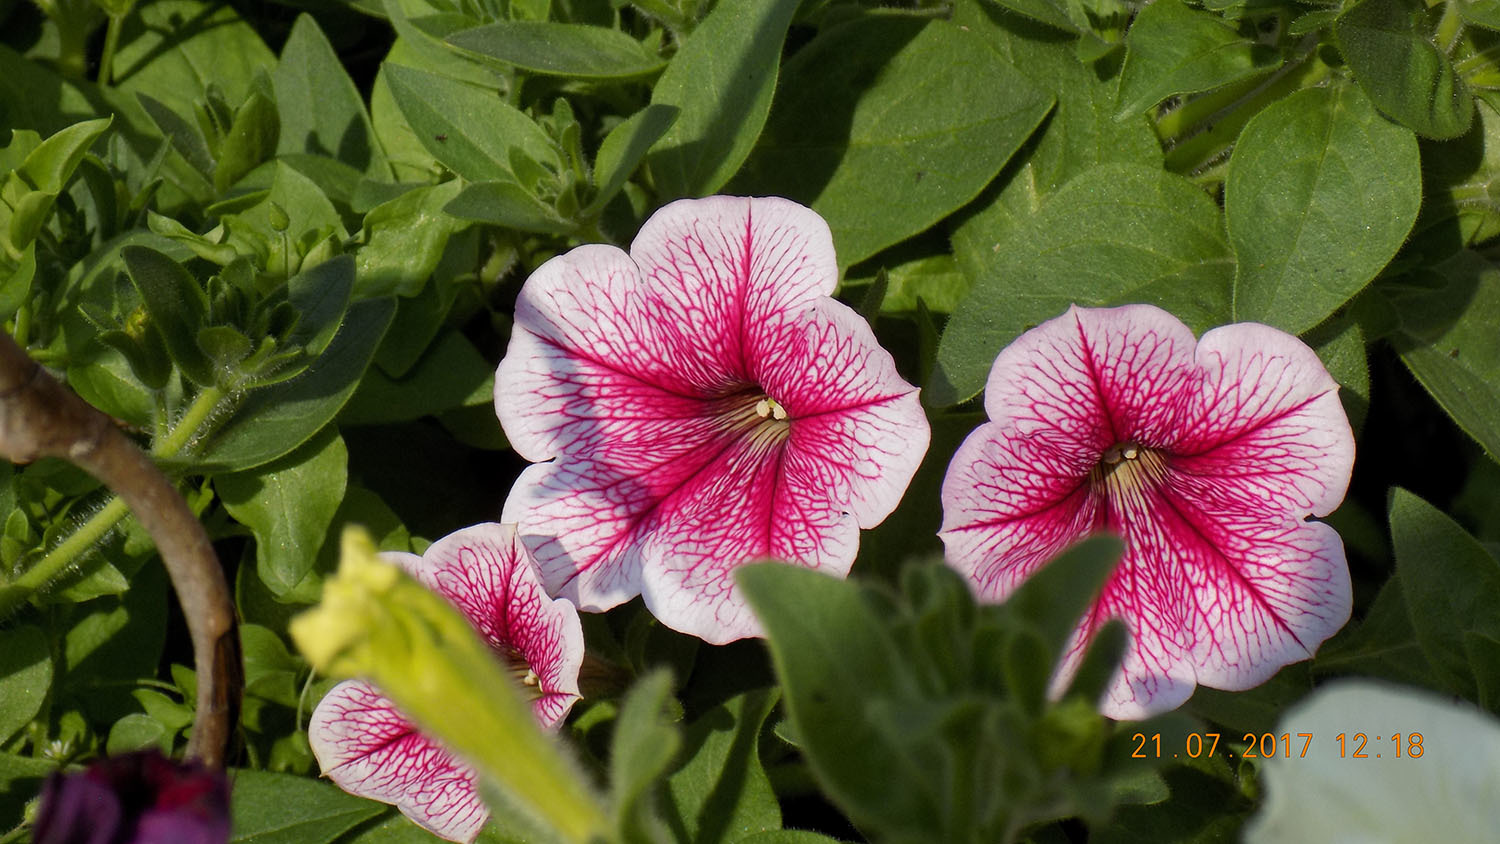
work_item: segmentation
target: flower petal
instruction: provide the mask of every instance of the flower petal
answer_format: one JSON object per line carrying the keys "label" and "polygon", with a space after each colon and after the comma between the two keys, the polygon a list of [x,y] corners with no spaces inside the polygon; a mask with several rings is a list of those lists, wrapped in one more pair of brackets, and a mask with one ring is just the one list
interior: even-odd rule
{"label": "flower petal", "polygon": [[795,493],[825,499],[853,514],[861,529],[875,527],[895,509],[927,451],[931,432],[919,399],[919,391],[901,378],[890,354],[880,346],[868,323],[849,307],[832,299],[821,299],[800,314],[799,318],[763,335],[754,365],[756,381],[785,407],[790,416],[790,443],[784,481],[802,481]]}
{"label": "flower petal", "polygon": [[663,622],[717,643],[755,634],[759,628],[735,594],[729,571],[750,559],[776,558],[844,574],[853,560],[860,526],[874,526],[893,510],[926,450],[929,430],[914,388],[904,382],[862,318],[829,297],[838,272],[828,227],[814,212],[783,199],[716,197],[670,204],[645,223],[628,255],[607,247],[584,247],[548,262],[527,281],[518,300],[515,329],[496,381],[496,412],[518,452],[532,461],[555,460],[525,470],[507,498],[502,519],[515,522],[537,561],[545,587],[589,610],[605,610],[641,593]]}
{"label": "flower petal", "polygon": [[945,545],[949,563],[967,574],[982,598],[998,601],[1070,541],[1101,529],[1125,534],[1126,555],[1075,634],[1052,687],[1064,689],[1095,630],[1110,618],[1123,618],[1132,636],[1120,672],[1101,705],[1107,716],[1138,719],[1185,702],[1197,683],[1238,691],[1265,681],[1285,664],[1307,658],[1350,617],[1350,585],[1342,544],[1332,528],[1304,520],[1335,509],[1347,489],[1354,443],[1331,377],[1311,350],[1294,337],[1266,326],[1243,324],[1214,329],[1197,342],[1177,319],[1150,305],[1095,310],[1077,308],[1022,335],[995,360],[985,400],[992,421],[970,436],[956,454],[943,487]]}
{"label": "flower petal", "polygon": [[631,254],[644,273],[647,285],[668,305],[666,313],[687,313],[695,319],[686,325],[693,331],[725,339],[719,359],[750,361],[755,357],[746,347],[785,314],[795,314],[818,299],[832,294],[837,286],[838,272],[831,233],[826,223],[815,211],[780,197],[749,198],[720,196],[674,202],[657,211],[643,226],[632,243]]}
{"label": "flower petal", "polygon": [[473,842],[489,815],[477,792],[475,772],[419,732],[371,685],[362,681],[346,681],[335,686],[315,708],[309,727],[309,742],[324,774],[346,792],[396,805],[405,816],[435,834],[450,841]]}
{"label": "flower petal", "polygon": [[946,561],[967,576],[981,601],[1003,602],[1027,576],[1078,538],[1093,530],[1101,518],[1098,505],[1085,480],[1098,452],[1080,449],[1062,437],[1039,435],[1028,438],[1016,436],[998,424],[984,424],[969,435],[955,453],[942,486],[943,523],[939,535],[944,543]]}
{"label": "flower petal", "polygon": [[1102,309],[1073,308],[1025,333],[999,354],[991,370],[984,401],[989,418],[996,423],[1013,425],[1022,437],[1046,430],[1075,444],[1103,449],[1131,440],[1154,445],[1167,438],[1178,423],[1185,402],[1195,340],[1190,330],[1169,313],[1148,304]]}
{"label": "flower petal", "polygon": [[501,652],[514,648],[537,676],[543,696],[532,704],[541,724],[549,728],[556,727],[579,696],[577,678],[582,662],[584,646],[576,609],[569,601],[551,599],[544,591],[514,526],[488,523],[464,528],[437,541],[420,557],[407,554],[396,558],[416,580],[454,603],[491,647]]}
{"label": "flower petal", "polygon": [[1205,484],[1196,497],[1205,503],[1212,500],[1214,509],[1254,513],[1270,507],[1302,517],[1309,514],[1325,516],[1342,502],[1351,476],[1355,441],[1337,394],[1338,387],[1314,352],[1295,337],[1264,325],[1244,323],[1221,327],[1207,332],[1199,342],[1196,359],[1203,378],[1181,430],[1171,445],[1174,468],[1181,474],[1215,479],[1210,490]]}

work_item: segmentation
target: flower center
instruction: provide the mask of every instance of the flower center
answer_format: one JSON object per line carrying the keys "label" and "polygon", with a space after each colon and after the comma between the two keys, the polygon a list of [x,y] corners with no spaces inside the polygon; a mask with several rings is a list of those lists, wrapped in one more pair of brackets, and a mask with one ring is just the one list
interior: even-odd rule
{"label": "flower center", "polygon": [[1156,485],[1165,475],[1165,463],[1160,453],[1134,442],[1123,442],[1106,449],[1101,456],[1100,461],[1090,472],[1090,481],[1094,489],[1112,499],[1135,498],[1145,490]]}
{"label": "flower center", "polygon": [[724,398],[718,417],[726,431],[734,435],[745,435],[754,445],[772,445],[785,441],[791,422],[789,412],[781,403],[758,388],[753,386]]}
{"label": "flower center", "polygon": [[501,655],[503,661],[512,677],[516,679],[521,687],[523,695],[527,700],[535,700],[541,698],[543,694],[538,676],[518,649],[507,646]]}
{"label": "flower center", "polygon": [[785,409],[775,400],[769,397],[759,399],[755,406],[755,411],[758,416],[763,419],[769,417],[777,421],[786,420],[788,415]]}

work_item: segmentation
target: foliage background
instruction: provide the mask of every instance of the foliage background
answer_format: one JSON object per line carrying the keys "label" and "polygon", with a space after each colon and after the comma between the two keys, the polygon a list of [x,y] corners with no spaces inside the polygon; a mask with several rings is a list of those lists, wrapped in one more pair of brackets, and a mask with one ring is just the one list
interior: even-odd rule
{"label": "foliage background", "polygon": [[[214,535],[242,612],[248,682],[235,840],[391,842],[423,838],[393,811],[319,783],[302,727],[327,685],[286,645],[286,619],[317,599],[343,522],[369,524],[385,549],[413,550],[463,525],[493,518],[522,461],[508,451],[489,402],[517,286],[542,261],[583,241],[627,243],[644,216],[672,198],[722,192],[784,195],[815,207],[832,225],[843,277],[839,295],[866,314],[929,405],[935,442],[901,509],[863,541],[854,585],[828,585],[820,630],[771,630],[776,667],[762,642],[710,648],[660,628],[637,603],[586,621],[590,652],[609,670],[567,727],[587,765],[618,768],[620,691],[654,667],[670,667],[676,683],[640,693],[665,718],[630,723],[680,740],[678,752],[642,764],[665,840],[799,842],[829,836],[965,840],[1196,841],[1232,834],[1261,799],[1257,761],[1240,755],[1156,764],[1129,759],[1133,732],[1259,734],[1324,678],[1378,676],[1500,708],[1500,329],[1500,276],[1495,267],[1500,12],[1494,2],[1203,0],[964,0],[882,4],[852,0],[297,0],[212,4],[189,0],[0,0],[0,281],[0,316],[29,352],[135,435],[171,473]],[[955,446],[982,418],[973,399],[997,350],[1068,304],[1159,303],[1197,329],[1259,319],[1304,336],[1338,380],[1360,443],[1353,485],[1332,522],[1344,536],[1355,586],[1355,620],[1317,655],[1247,694],[1200,690],[1178,716],[1153,726],[1107,724],[1081,707],[1041,700],[1059,619],[1092,579],[1014,609],[977,611],[937,569],[902,564],[939,553],[937,487]],[[188,650],[149,541],[106,491],[66,464],[1,467],[0,829],[17,825],[44,772],[109,750],[180,747],[193,713]],[[860,758],[825,736],[852,713],[873,725]],[[864,764],[918,796],[895,807],[859,781]],[[807,637],[826,634],[846,643],[806,666],[787,662]],[[869,673],[833,683],[826,667],[858,657]],[[822,713],[794,704],[827,693],[839,704]]]}

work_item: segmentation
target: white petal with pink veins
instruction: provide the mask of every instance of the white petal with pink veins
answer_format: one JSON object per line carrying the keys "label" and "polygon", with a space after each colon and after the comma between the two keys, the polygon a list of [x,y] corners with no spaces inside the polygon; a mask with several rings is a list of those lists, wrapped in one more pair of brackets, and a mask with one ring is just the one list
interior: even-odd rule
{"label": "white petal with pink veins", "polygon": [[503,519],[515,522],[537,561],[546,587],[588,610],[605,610],[639,594],[665,624],[717,643],[757,634],[760,629],[735,593],[730,571],[751,560],[772,558],[845,575],[854,559],[860,527],[873,527],[894,509],[925,452],[930,434],[914,388],[903,380],[863,319],[830,297],[838,278],[829,228],[814,212],[781,198],[682,200],[662,208],[643,226],[628,254],[610,247],[582,247],[544,264],[519,293],[513,337],[496,378],[496,413],[519,454],[541,463],[524,471],[505,502]]}
{"label": "white petal with pink veins", "polygon": [[1309,656],[1350,617],[1350,589],[1342,542],[1331,528],[1304,519],[1329,513],[1343,499],[1352,467],[1354,442],[1333,382],[1314,353],[1294,337],[1263,325],[1239,324],[1215,329],[1196,342],[1181,322],[1151,305],[1106,309],[1075,308],[1017,338],[995,361],[985,400],[992,421],[974,432],[956,454],[945,481],[943,538],[949,563],[968,575],[982,599],[1000,600],[1067,543],[1095,531],[1119,532],[1126,540],[1125,556],[1075,634],[1052,688],[1064,689],[1094,631],[1111,617],[1123,619],[1132,637],[1119,673],[1100,704],[1107,715],[1133,719],[1173,708],[1188,698],[1197,682],[1231,691],[1253,687],[1287,664]]}
{"label": "white petal with pink veins", "polygon": [[[532,711],[543,728],[557,728],[579,697],[577,678],[583,659],[583,635],[575,607],[567,601],[551,598],[543,591],[534,562],[512,525],[481,524],[455,532],[433,543],[422,556],[389,551],[384,556],[454,605],[510,670],[523,673],[534,694]],[[437,743],[423,735],[374,687],[365,681],[348,681],[335,686],[316,706],[309,725],[309,742],[324,774],[349,793],[396,805],[409,818],[440,836],[455,841],[473,841],[489,815],[477,793],[475,772]]]}
{"label": "white petal with pink veins", "polygon": [[421,734],[371,685],[363,681],[346,681],[334,687],[320,702],[309,725],[309,742],[324,774],[348,793],[395,805],[406,817],[444,839],[461,842],[473,841],[488,818],[488,811],[477,794],[477,774],[447,751]]}

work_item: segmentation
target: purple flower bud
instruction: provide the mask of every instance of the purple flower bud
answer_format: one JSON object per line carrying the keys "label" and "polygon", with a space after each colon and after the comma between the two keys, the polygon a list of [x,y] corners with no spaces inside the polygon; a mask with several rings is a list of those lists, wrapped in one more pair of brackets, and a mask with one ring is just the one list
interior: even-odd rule
{"label": "purple flower bud", "polygon": [[40,811],[32,834],[35,844],[224,844],[230,835],[228,782],[222,772],[210,770],[195,762],[175,762],[153,749],[100,759],[80,773],[50,775],[42,789]]}

